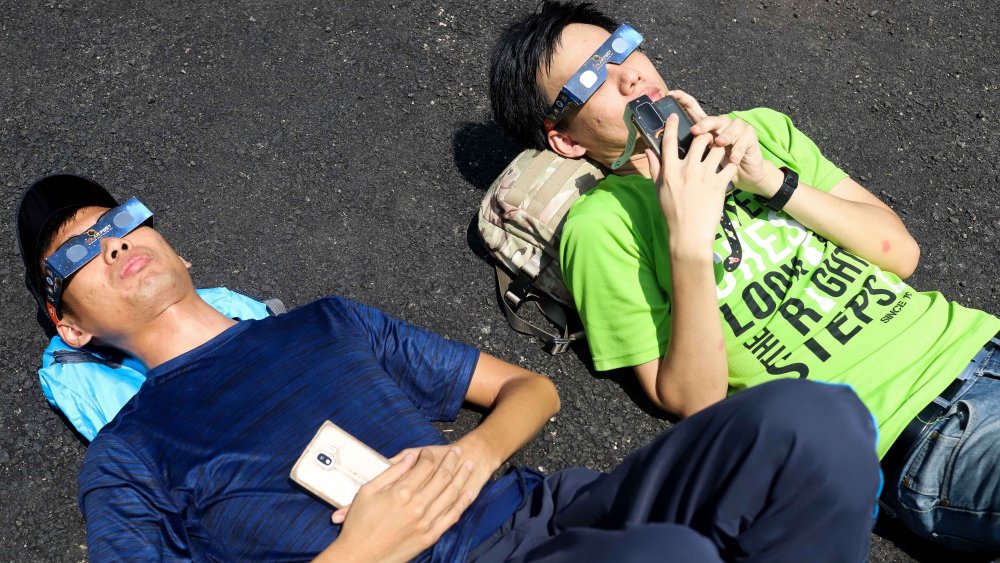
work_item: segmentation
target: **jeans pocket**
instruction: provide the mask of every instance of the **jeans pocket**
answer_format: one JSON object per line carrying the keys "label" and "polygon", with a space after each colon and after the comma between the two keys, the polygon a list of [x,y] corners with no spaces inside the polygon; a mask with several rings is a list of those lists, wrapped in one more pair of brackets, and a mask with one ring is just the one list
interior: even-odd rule
{"label": "jeans pocket", "polygon": [[918,445],[917,451],[912,458],[900,485],[900,503],[907,509],[923,512],[930,510],[939,504],[942,496],[947,492],[948,484],[957,453],[968,428],[969,410],[963,401],[959,401],[946,415],[934,423],[927,434]]}

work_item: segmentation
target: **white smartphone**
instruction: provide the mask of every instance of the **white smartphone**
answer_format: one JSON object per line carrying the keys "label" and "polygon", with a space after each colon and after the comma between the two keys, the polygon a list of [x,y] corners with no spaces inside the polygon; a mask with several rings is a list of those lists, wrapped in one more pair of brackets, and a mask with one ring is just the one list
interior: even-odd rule
{"label": "white smartphone", "polygon": [[291,470],[291,479],[318,497],[337,508],[351,504],[361,486],[380,474],[392,464],[387,459],[330,421],[325,421]]}

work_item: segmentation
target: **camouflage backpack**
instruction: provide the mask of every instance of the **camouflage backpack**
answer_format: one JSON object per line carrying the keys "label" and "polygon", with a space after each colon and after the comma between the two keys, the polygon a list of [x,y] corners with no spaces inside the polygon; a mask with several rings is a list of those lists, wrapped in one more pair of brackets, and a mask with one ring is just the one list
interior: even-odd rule
{"label": "camouflage backpack", "polygon": [[[582,330],[571,330],[569,318],[575,310],[572,297],[564,284],[559,263],[560,236],[566,214],[575,200],[598,184],[606,175],[604,170],[587,159],[566,159],[550,151],[524,150],[508,165],[487,191],[481,205],[478,221],[480,234],[486,247],[496,260],[497,285],[504,314],[513,330],[543,339],[550,354],[557,354],[566,350],[572,342],[585,336]],[[558,330],[554,332],[529,321],[519,314],[520,306],[529,301],[535,303],[538,309]]]}

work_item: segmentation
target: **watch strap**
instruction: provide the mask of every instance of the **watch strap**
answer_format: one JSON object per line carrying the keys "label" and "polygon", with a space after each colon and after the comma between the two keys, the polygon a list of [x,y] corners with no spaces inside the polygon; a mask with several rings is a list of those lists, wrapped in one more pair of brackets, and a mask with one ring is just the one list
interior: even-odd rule
{"label": "watch strap", "polygon": [[797,173],[793,170],[787,167],[780,168],[784,175],[783,182],[775,194],[764,202],[767,207],[774,211],[781,211],[787,203],[798,186],[799,178]]}

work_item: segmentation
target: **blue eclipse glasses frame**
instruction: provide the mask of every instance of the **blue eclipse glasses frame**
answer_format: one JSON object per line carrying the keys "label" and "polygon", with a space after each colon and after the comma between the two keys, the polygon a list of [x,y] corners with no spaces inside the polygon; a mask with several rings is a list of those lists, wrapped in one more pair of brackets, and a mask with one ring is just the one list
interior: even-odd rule
{"label": "blue eclipse glasses frame", "polygon": [[47,311],[54,324],[58,324],[58,308],[61,302],[61,295],[67,279],[100,254],[101,250],[100,241],[109,236],[119,238],[124,237],[152,217],[153,213],[134,196],[124,203],[102,214],[94,224],[84,232],[67,240],[50,256],[45,261],[45,276]]}
{"label": "blue eclipse glasses frame", "polygon": [[544,121],[546,131],[550,131],[560,122],[571,105],[582,106],[606,80],[608,76],[606,64],[622,64],[643,41],[643,36],[627,24],[621,24],[588,60],[568,81],[561,90]]}

